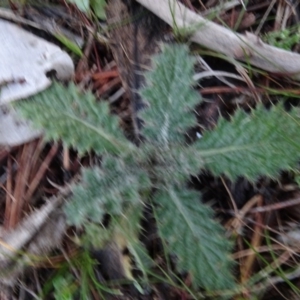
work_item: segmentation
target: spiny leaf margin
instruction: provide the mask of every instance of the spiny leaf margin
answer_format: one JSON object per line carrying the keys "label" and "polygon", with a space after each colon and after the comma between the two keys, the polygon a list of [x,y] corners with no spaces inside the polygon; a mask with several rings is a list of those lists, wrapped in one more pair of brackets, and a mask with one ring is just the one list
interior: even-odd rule
{"label": "spiny leaf margin", "polygon": [[178,258],[178,268],[182,271],[190,271],[192,275],[193,284],[204,288],[208,291],[230,289],[234,287],[234,281],[231,273],[233,262],[229,257],[229,253],[232,247],[230,242],[224,238],[225,233],[221,225],[213,220],[213,214],[211,208],[201,203],[199,195],[196,191],[194,191],[174,186],[170,186],[164,190],[160,190],[154,198],[154,200],[158,207],[156,210],[159,234],[162,239],[167,241],[167,250],[171,253],[175,253]]}
{"label": "spiny leaf margin", "polygon": [[67,218],[69,224],[77,226],[88,224],[89,220],[101,224],[104,214],[117,215],[122,214],[126,204],[133,204],[137,205],[141,204],[141,199],[140,192],[150,189],[151,184],[146,172],[145,172],[133,163],[124,164],[123,159],[107,156],[103,159],[101,168],[96,167],[92,168],[83,169],[82,174],[82,182],[72,187],[73,197],[65,206],[65,211]]}
{"label": "spiny leaf margin", "polygon": [[153,70],[145,74],[146,82],[146,86],[141,92],[142,97],[149,101],[149,107],[138,114],[145,122],[143,129],[143,134],[148,138],[154,142],[165,145],[174,142],[185,144],[184,135],[187,129],[197,124],[196,117],[192,113],[194,106],[200,102],[200,96],[190,87],[194,84],[193,77],[193,71],[194,59],[189,56],[188,47],[185,45],[162,45],[162,53],[152,59],[153,65]]}
{"label": "spiny leaf margin", "polygon": [[204,167],[208,169],[215,175],[225,174],[230,179],[235,180],[240,176],[246,177],[249,181],[254,181],[260,176],[266,176],[272,178],[276,178],[280,171],[294,168],[297,164],[300,158],[300,126],[299,109],[295,108],[289,111],[285,110],[282,104],[278,104],[266,109],[263,105],[259,105],[248,114],[243,109],[238,109],[230,121],[221,118],[214,130],[205,132],[202,138],[196,142],[195,147],[197,148],[199,157],[204,160]]}
{"label": "spiny leaf margin", "polygon": [[45,131],[45,139],[57,141],[61,139],[66,147],[72,147],[78,150],[79,154],[83,155],[85,153],[93,150],[98,154],[109,153],[120,154],[133,148],[132,144],[126,140],[118,126],[118,118],[110,114],[108,104],[104,102],[97,103],[94,96],[90,92],[82,93],[72,82],[66,87],[55,81],[49,89],[26,100],[19,102],[14,105],[17,111],[24,117],[32,122],[34,126]]}

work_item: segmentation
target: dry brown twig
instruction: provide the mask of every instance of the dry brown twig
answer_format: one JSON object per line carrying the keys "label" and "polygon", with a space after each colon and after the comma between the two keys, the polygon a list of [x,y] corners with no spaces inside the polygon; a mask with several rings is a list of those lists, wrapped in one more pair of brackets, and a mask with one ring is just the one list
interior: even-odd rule
{"label": "dry brown twig", "polygon": [[169,25],[182,29],[191,29],[193,34],[191,40],[210,49],[223,54],[231,58],[244,61],[269,72],[288,76],[300,81],[300,55],[295,53],[274,47],[264,43],[258,36],[248,32],[244,35],[236,33],[224,27],[210,21],[193,12],[180,3],[176,0],[136,0],[142,5],[155,14]]}

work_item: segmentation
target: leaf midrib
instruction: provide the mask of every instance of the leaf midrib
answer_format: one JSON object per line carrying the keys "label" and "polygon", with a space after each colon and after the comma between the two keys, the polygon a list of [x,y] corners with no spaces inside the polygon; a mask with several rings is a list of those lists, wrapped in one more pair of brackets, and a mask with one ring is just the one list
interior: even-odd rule
{"label": "leaf midrib", "polygon": [[113,145],[117,150],[119,153],[121,150],[131,150],[135,149],[128,143],[126,146],[125,144],[118,141],[112,136],[107,134],[102,130],[98,127],[96,127],[88,122],[72,114],[65,112],[62,113],[62,114],[80,123],[93,131],[99,135],[104,139]]}

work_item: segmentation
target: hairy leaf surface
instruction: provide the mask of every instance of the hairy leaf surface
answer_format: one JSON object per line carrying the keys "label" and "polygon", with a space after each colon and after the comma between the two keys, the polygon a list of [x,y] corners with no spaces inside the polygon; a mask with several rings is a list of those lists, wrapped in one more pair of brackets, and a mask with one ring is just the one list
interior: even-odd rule
{"label": "hairy leaf surface", "polygon": [[195,105],[200,102],[200,96],[190,87],[193,83],[193,66],[194,60],[189,55],[187,46],[181,45],[176,45],[170,46],[164,45],[162,53],[153,59],[154,70],[146,74],[147,87],[141,93],[143,98],[149,101],[149,107],[140,113],[141,117],[145,121],[145,125],[143,129],[144,135],[154,141],[164,145],[173,142],[179,142],[184,143],[184,134],[187,128],[196,125],[196,118],[192,112]]}
{"label": "hairy leaf surface", "polygon": [[106,157],[103,161],[101,169],[96,167],[92,169],[87,169],[83,170],[83,176],[81,184],[73,187],[73,198],[66,206],[65,210],[69,223],[75,225],[81,225],[84,221],[89,220],[100,223],[105,213],[116,215],[122,214],[125,204],[137,204],[141,203],[140,191],[141,192],[150,188],[150,181],[146,173],[135,165],[130,164],[125,165],[123,160],[112,157]]}
{"label": "hairy leaf surface", "polygon": [[217,127],[212,131],[206,132],[201,140],[197,141],[196,147],[200,150],[198,154],[204,161],[205,167],[212,171],[216,175],[224,174],[233,180],[240,176],[244,176],[251,180],[255,180],[258,176],[263,175],[270,177],[276,177],[281,170],[294,168],[300,158],[300,125],[299,110],[295,109],[288,112],[280,105],[272,106],[268,111],[264,106],[259,106],[249,114],[240,109],[236,113],[230,122],[222,118],[218,123]]}
{"label": "hairy leaf surface", "polygon": [[110,114],[108,104],[104,102],[96,103],[95,98],[91,93],[80,93],[74,84],[70,84],[67,88],[58,83],[54,83],[48,90],[34,96],[26,101],[19,102],[16,106],[24,117],[31,120],[36,127],[44,129],[46,139],[56,141],[61,139],[67,147],[73,147],[78,150],[80,154],[93,150],[99,154],[106,152],[111,153],[120,153],[134,147],[124,137],[118,125],[118,119]]}
{"label": "hairy leaf surface", "polygon": [[191,272],[194,285],[201,286],[207,290],[229,289],[233,287],[234,283],[231,273],[232,262],[229,257],[229,252],[232,246],[224,236],[225,233],[220,224],[213,220],[213,216],[211,208],[201,203],[197,192],[177,187],[171,186],[164,191],[159,191],[154,201],[158,204],[157,214],[158,218],[158,227],[160,235],[167,242],[170,253],[175,253],[178,257],[178,266],[180,270],[187,270]]}
{"label": "hairy leaf surface", "polygon": [[176,144],[166,148],[157,147],[154,145],[149,145],[149,142],[141,146],[141,153],[140,160],[143,160],[145,166],[148,159],[148,164],[146,167],[151,174],[151,178],[155,178],[156,186],[165,186],[169,184],[185,184],[191,175],[197,176],[200,170],[203,166],[203,162],[197,157],[197,153],[193,147],[185,147],[185,146]]}

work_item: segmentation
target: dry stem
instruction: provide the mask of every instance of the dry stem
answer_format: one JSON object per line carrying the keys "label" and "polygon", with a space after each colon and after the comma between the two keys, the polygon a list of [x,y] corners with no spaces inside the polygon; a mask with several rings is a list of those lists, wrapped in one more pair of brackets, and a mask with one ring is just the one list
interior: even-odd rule
{"label": "dry stem", "polygon": [[244,35],[236,33],[224,27],[210,21],[193,12],[177,1],[175,0],[136,0],[142,5],[173,27],[181,29],[192,29],[193,34],[191,40],[210,49],[223,54],[229,57],[243,61],[267,71],[278,74],[291,76],[295,79],[300,80],[300,55],[296,53],[291,52],[274,47],[264,43],[258,37],[248,32]]}

